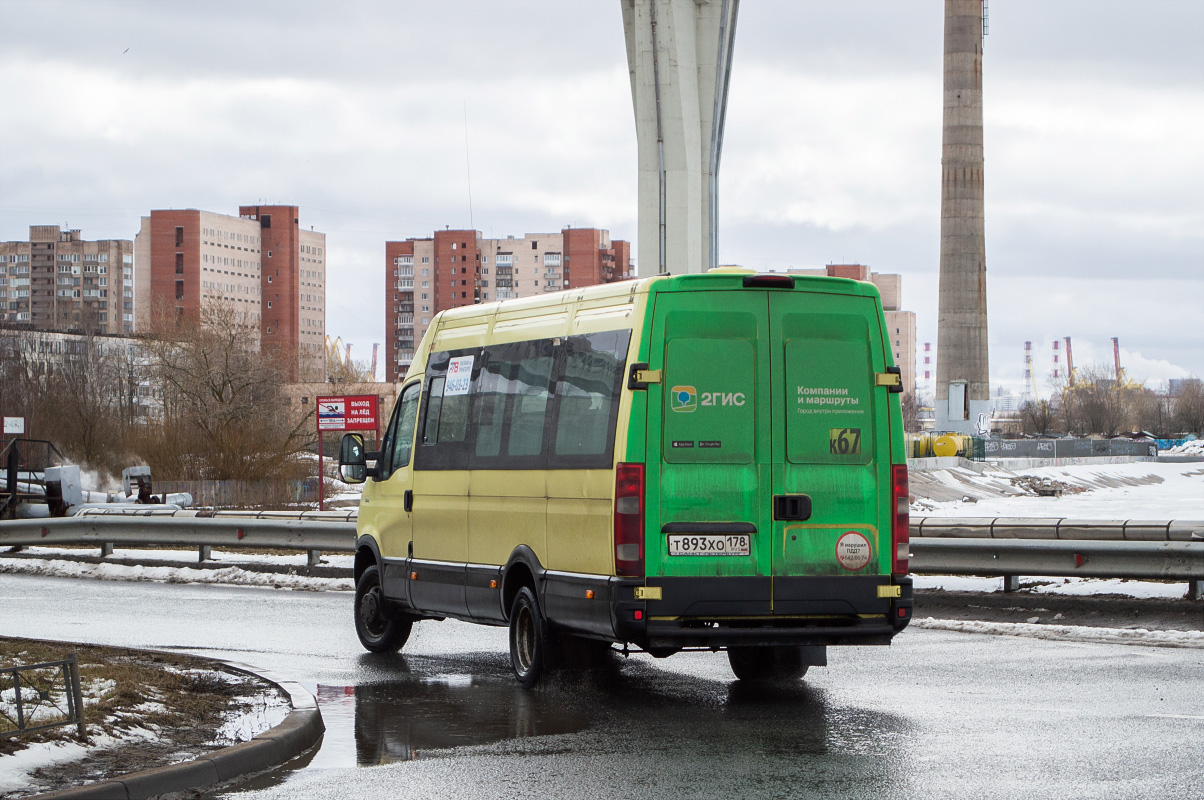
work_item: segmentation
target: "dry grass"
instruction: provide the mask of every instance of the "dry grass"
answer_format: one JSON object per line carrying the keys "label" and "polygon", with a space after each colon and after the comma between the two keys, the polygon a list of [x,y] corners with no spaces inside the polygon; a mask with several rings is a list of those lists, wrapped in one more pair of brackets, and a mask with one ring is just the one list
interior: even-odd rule
{"label": "dry grass", "polygon": [[[182,727],[199,727],[219,723],[225,712],[237,706],[237,697],[256,693],[262,688],[248,677],[231,673],[216,673],[208,662],[183,655],[165,655],[97,646],[60,644],[33,640],[0,638],[0,668],[61,660],[73,652],[77,653],[84,704],[84,719],[89,735],[100,733],[116,734],[136,728],[160,729]],[[0,755],[16,751],[33,741],[56,741],[74,738],[77,732],[72,724],[16,737],[0,737]],[[0,726],[15,727],[0,718]]]}

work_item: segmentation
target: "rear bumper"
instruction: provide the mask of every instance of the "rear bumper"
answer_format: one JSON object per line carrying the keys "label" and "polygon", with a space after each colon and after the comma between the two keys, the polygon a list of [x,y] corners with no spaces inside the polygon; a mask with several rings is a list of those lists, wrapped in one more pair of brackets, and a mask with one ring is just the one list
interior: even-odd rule
{"label": "rear bumper", "polygon": [[[791,576],[770,578],[650,578],[645,582],[612,584],[614,638],[650,649],[709,648],[761,645],[885,645],[911,621],[913,606],[911,577],[869,576]],[[635,600],[635,585],[661,588],[661,600]],[[879,586],[897,587],[899,597],[879,597]]]}
{"label": "rear bumper", "polygon": [[654,620],[649,622],[643,639],[637,643],[646,649],[717,648],[732,646],[783,645],[833,646],[846,645],[888,645],[897,631],[884,619],[868,619],[862,618],[851,624],[823,625],[785,625],[781,623],[760,625],[745,623],[724,624],[716,623],[709,627],[692,627],[677,621]]}

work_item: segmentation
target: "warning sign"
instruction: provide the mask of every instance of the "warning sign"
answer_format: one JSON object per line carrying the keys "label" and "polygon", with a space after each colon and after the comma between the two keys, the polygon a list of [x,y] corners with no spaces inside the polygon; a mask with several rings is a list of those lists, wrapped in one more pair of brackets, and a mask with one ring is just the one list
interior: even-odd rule
{"label": "warning sign", "polygon": [[360,395],[358,396],[329,396],[316,398],[317,406],[317,427],[319,431],[336,431],[377,430],[378,397],[374,395]]}

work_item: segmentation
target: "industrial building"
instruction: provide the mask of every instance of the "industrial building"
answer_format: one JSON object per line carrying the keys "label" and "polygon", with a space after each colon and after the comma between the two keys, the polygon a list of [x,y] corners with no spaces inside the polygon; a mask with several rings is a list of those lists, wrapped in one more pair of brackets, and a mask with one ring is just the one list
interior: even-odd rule
{"label": "industrial building", "polygon": [[133,242],[126,240],[83,240],[79,229],[63,229],[56,225],[31,225],[28,241],[0,242],[0,324],[37,330],[106,334],[130,333],[134,330],[133,263]]}
{"label": "industrial building", "polygon": [[287,381],[325,379],[325,292],[327,265],[326,234],[300,228],[298,206],[240,206],[238,217],[199,210],[154,210],[144,218],[134,246],[136,301],[139,331],[153,328],[159,315],[170,314],[200,319],[202,308],[210,303],[231,303],[239,321],[256,324],[259,338],[250,345],[279,353]]}
{"label": "industrial building", "polygon": [[449,308],[528,296],[635,277],[629,241],[612,240],[608,230],[593,228],[567,228],[555,233],[534,233],[495,239],[483,237],[478,230],[438,230],[429,238],[385,242],[385,281],[386,381],[401,381],[413,358],[414,350],[436,313]]}

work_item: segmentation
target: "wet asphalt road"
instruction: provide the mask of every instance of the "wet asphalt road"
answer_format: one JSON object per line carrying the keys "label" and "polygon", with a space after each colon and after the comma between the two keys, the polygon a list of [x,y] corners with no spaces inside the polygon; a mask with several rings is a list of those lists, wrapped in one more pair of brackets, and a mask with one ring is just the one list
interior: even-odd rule
{"label": "wet asphalt road", "polygon": [[1204,650],[1069,643],[919,630],[905,631],[890,648],[832,648],[827,669],[813,669],[797,687],[757,690],[733,680],[723,654],[683,654],[661,661],[635,655],[600,675],[563,677],[533,693],[518,688],[509,672],[505,631],[449,622],[420,624],[401,656],[381,658],[361,651],[351,626],[350,595],[202,586],[107,582],[0,575],[0,634],[172,649],[248,662],[300,681],[318,695],[328,731],[319,750],[225,798],[498,797],[624,798],[629,797],[919,797],[1204,798]]}

